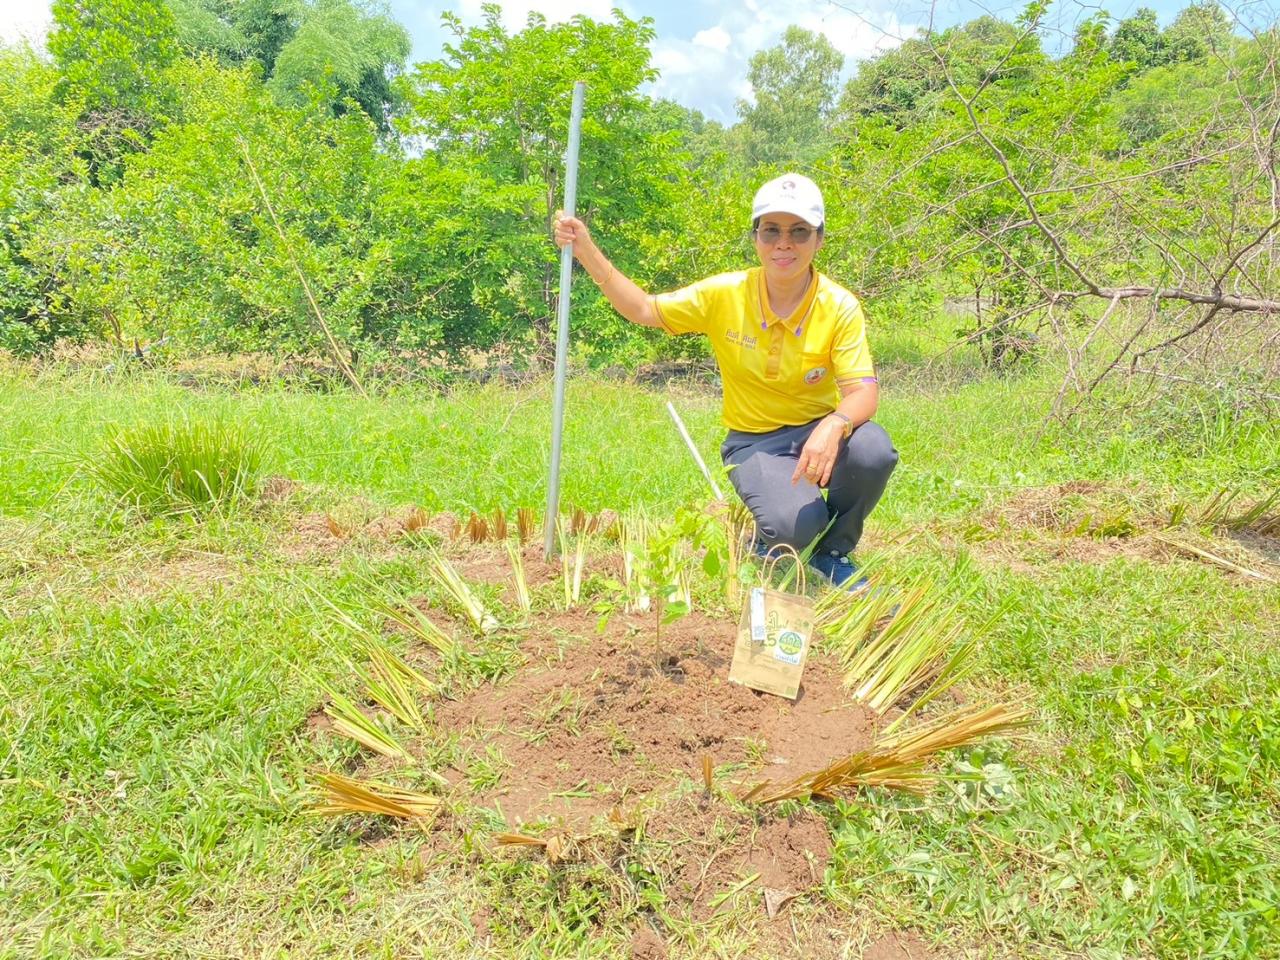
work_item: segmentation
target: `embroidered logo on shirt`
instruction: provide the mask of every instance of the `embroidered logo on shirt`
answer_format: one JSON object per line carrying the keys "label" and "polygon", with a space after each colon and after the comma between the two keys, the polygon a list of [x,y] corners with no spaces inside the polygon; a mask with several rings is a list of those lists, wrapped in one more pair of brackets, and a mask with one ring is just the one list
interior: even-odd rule
{"label": "embroidered logo on shirt", "polygon": [[804,382],[809,385],[815,385],[827,374],[827,367],[817,367],[808,371],[804,376]]}

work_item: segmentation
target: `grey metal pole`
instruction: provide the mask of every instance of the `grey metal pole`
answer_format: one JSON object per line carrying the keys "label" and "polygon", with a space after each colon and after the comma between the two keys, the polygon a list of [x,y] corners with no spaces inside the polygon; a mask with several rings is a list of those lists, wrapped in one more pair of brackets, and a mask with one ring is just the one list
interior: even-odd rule
{"label": "grey metal pole", "polygon": [[[558,305],[558,326],[555,370],[551,452],[546,513],[544,519],[544,557],[549,560],[555,553],[556,531],[559,509],[559,481],[563,427],[565,385],[569,336],[570,293],[573,262],[572,243],[562,248],[560,266],[560,291]],[[574,84],[566,164],[565,192],[563,210],[567,216],[575,216],[577,179],[581,121],[586,83],[578,81]]]}

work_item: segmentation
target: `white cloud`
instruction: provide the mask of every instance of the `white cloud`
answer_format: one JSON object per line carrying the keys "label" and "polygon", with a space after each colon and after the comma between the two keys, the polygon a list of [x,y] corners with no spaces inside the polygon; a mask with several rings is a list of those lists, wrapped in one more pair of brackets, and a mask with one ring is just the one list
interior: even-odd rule
{"label": "white cloud", "polygon": [[699,72],[699,65],[683,47],[688,45],[664,44],[655,44],[651,59],[652,64],[665,77],[675,78]]}
{"label": "white cloud", "polygon": [[709,48],[723,53],[728,50],[732,40],[729,34],[718,25],[711,28],[698,31],[693,37],[691,42],[695,45]]}
{"label": "white cloud", "polygon": [[52,22],[50,0],[6,0],[0,10],[0,40],[10,43],[25,39],[35,44],[42,44]]}
{"label": "white cloud", "polygon": [[[859,15],[825,0],[796,0],[785,7],[759,4],[752,0],[724,3],[718,22],[697,32],[690,41],[661,35],[653,44],[653,63],[663,74],[653,87],[653,94],[698,108],[712,118],[728,123],[736,119],[735,103],[736,99],[753,100],[753,92],[745,79],[752,53],[779,44],[786,27],[795,24],[824,37],[846,57],[842,79],[853,74],[857,61],[892,48],[916,32],[918,24],[903,21],[895,9],[868,7]],[[678,65],[679,69],[671,70],[667,65]]]}

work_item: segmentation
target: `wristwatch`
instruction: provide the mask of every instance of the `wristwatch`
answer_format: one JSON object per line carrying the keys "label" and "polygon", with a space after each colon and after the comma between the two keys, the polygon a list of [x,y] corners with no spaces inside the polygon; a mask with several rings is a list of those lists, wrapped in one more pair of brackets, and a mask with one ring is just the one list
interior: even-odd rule
{"label": "wristwatch", "polygon": [[837,411],[832,411],[831,415],[843,421],[842,437],[846,439],[850,437],[853,430],[853,423],[850,418]]}

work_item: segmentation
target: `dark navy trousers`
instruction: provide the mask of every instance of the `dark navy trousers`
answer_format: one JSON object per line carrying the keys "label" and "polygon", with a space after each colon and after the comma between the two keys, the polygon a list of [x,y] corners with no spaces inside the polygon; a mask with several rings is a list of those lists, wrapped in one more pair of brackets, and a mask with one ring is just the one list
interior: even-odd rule
{"label": "dark navy trousers", "polygon": [[862,424],[841,444],[824,497],[822,488],[803,478],[793,485],[791,479],[804,444],[821,418],[806,424],[786,427],[760,434],[730,431],[721,447],[722,461],[731,468],[729,475],[733,485],[755,519],[758,535],[768,547],[784,543],[801,552],[836,518],[816,550],[845,554],[852,553],[862,535],[865,519],[880,499],[899,458],[885,429],[871,421]]}

